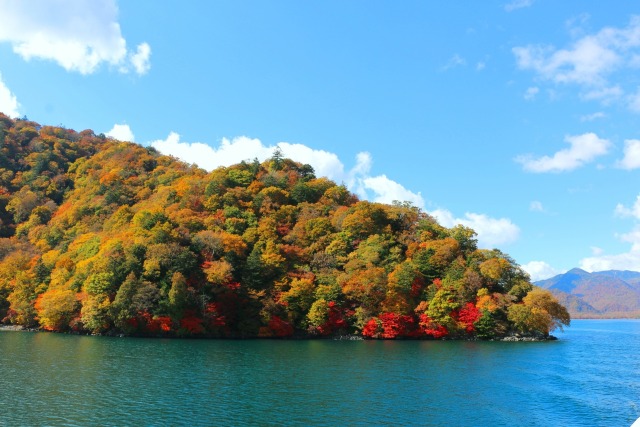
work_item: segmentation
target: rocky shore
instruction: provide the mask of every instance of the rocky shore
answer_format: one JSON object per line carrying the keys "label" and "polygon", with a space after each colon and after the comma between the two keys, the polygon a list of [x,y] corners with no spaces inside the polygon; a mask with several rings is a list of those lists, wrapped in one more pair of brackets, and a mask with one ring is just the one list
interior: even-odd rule
{"label": "rocky shore", "polygon": [[26,328],[22,326],[18,325],[0,325],[0,331],[29,331],[33,332],[34,331],[38,331],[38,329],[34,329]]}
{"label": "rocky shore", "polygon": [[526,335],[514,334],[498,339],[499,341],[512,342],[531,342],[552,341],[559,339],[552,335]]}

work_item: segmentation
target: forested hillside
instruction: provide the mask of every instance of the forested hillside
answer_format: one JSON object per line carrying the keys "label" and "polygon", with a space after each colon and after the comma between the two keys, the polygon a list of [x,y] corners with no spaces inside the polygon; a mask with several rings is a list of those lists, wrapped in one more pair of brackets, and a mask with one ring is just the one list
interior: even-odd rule
{"label": "forested hillside", "polygon": [[502,251],[477,249],[474,230],[459,226],[447,229],[416,207],[403,203],[388,205],[359,200],[343,186],[314,175],[313,168],[282,157],[277,150],[267,162],[250,161],[208,172],[141,146],[110,139],[87,130],[81,132],[0,116],[0,318],[3,322],[50,330],[145,335],[231,337],[327,336],[339,334],[358,334],[373,338],[419,337],[492,338],[516,332],[546,335],[556,327],[569,323],[569,315],[548,291],[533,287],[525,273]]}
{"label": "forested hillside", "polygon": [[589,273],[577,267],[565,273],[537,282],[537,286],[550,290],[566,307],[573,318],[640,318],[640,273],[633,271],[623,271],[613,270]]}

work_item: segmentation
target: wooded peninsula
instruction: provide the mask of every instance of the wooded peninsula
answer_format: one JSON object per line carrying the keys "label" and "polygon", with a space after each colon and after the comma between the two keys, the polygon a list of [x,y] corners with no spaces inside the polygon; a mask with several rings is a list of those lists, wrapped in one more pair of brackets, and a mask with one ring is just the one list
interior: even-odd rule
{"label": "wooded peninsula", "polygon": [[154,148],[108,138],[88,130],[78,132],[62,127],[42,126],[25,118],[14,120],[0,113],[0,323],[57,331],[126,335],[248,338],[259,337],[324,337],[350,335],[384,339],[405,338],[495,339],[511,335],[546,337],[554,329],[570,323],[569,313],[548,291],[532,286],[529,276],[506,254],[496,249],[478,249],[475,231],[462,225],[445,229],[433,217],[408,203],[383,204],[360,200],[344,186],[314,175],[313,167],[286,159],[277,149],[267,161],[246,161],[210,172],[157,152]]}

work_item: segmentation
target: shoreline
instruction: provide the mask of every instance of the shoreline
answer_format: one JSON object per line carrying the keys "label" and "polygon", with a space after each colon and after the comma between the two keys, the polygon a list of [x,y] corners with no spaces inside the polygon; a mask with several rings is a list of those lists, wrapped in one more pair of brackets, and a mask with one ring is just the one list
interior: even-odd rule
{"label": "shoreline", "polygon": [[331,337],[310,336],[276,337],[230,337],[196,336],[146,335],[130,335],[113,333],[97,334],[86,333],[49,331],[43,329],[33,328],[28,328],[18,325],[0,325],[0,332],[35,332],[52,333],[68,335],[122,338],[174,339],[220,340],[286,340],[291,341],[314,340],[347,341],[438,341],[493,342],[538,342],[555,341],[559,338],[553,335],[543,336],[530,336],[518,334],[514,334],[503,337],[498,337],[486,340],[482,340],[475,338],[452,338],[430,339],[408,339],[404,338],[394,339],[367,339],[357,334],[339,335]]}

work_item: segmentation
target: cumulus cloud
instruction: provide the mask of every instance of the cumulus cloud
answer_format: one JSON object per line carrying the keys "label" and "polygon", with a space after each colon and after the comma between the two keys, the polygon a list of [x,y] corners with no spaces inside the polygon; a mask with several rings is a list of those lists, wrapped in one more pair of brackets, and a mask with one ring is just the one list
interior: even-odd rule
{"label": "cumulus cloud", "polygon": [[620,240],[624,242],[630,243],[632,244],[631,249],[631,253],[638,254],[640,255],[640,226],[636,225],[634,229],[627,233],[619,235]]}
{"label": "cumulus cloud", "polygon": [[[217,148],[200,142],[191,143],[181,142],[179,134],[172,132],[166,139],[153,141],[149,144],[161,152],[198,165],[209,171],[221,166],[227,166],[255,158],[261,161],[271,157],[275,148],[279,147],[283,155],[302,163],[310,164],[314,169],[317,176],[325,176],[336,182],[344,184],[361,198],[382,203],[390,203],[394,201],[407,201],[420,208],[425,210],[425,200],[419,192],[413,192],[385,175],[373,175],[371,171],[373,160],[369,152],[358,153],[353,166],[347,169],[336,154],[322,150],[316,150],[301,144],[281,142],[276,145],[265,145],[260,140],[242,136],[231,139],[223,139]],[[466,213],[464,218],[455,218],[451,212],[441,209],[429,213],[438,219],[443,226],[450,227],[461,224],[474,229],[477,233],[480,247],[493,247],[515,241],[519,235],[520,229],[508,219],[504,218],[495,219],[483,214],[473,213]]]}
{"label": "cumulus cloud", "polygon": [[137,74],[141,75],[145,74],[149,71],[150,67],[150,61],[151,49],[148,43],[139,44],[135,53],[130,54],[130,61],[134,68]]}
{"label": "cumulus cloud", "polygon": [[624,157],[618,162],[618,166],[623,169],[630,170],[640,168],[640,140],[636,139],[630,139],[624,141]]}
{"label": "cumulus cloud", "polygon": [[631,250],[628,252],[618,254],[593,256],[585,258],[580,261],[580,268],[589,272],[611,270],[627,270],[640,271],[640,250]]}
{"label": "cumulus cloud", "polygon": [[580,135],[566,136],[565,141],[570,144],[570,148],[561,150],[557,152],[552,156],[543,156],[536,159],[530,155],[523,155],[516,157],[515,161],[523,165],[524,170],[536,173],[569,171],[580,167],[592,161],[597,157],[606,154],[611,144],[608,140],[600,138],[595,133],[587,133]]}
{"label": "cumulus cloud", "polygon": [[593,253],[593,256],[585,258],[580,261],[580,267],[587,271],[600,271],[613,269],[620,270],[629,270],[640,271],[640,222],[640,195],[638,195],[632,207],[627,207],[622,204],[617,204],[614,211],[615,216],[625,218],[633,218],[635,221],[635,225],[629,232],[615,235],[621,241],[630,244],[630,249],[626,252],[615,254],[605,254],[601,251]]}
{"label": "cumulus cloud", "polygon": [[244,160],[252,160],[252,158],[257,158],[263,160],[270,156],[275,148],[263,146],[260,140],[246,137],[239,137],[231,140],[224,138],[221,142],[219,147],[214,148],[204,143],[197,142],[191,143],[181,141],[179,133],[171,132],[165,140],[159,140],[153,141],[149,144],[164,154],[171,155],[189,163],[194,163],[203,168],[208,170],[212,170],[221,166],[226,166],[237,163]]}
{"label": "cumulus cloud", "polygon": [[276,147],[279,147],[284,155],[302,163],[310,164],[318,176],[325,176],[339,183],[343,182],[351,190],[363,198],[383,203],[390,203],[395,200],[412,202],[417,207],[424,208],[424,200],[420,194],[410,191],[400,184],[384,175],[372,176],[370,172],[372,164],[371,154],[364,152],[357,154],[355,165],[346,172],[345,167],[336,154],[321,150],[316,150],[301,144],[294,144],[282,142],[272,146],[265,145],[258,139],[243,137],[222,140],[219,146],[215,148],[203,143],[195,143],[181,142],[178,133],[172,132],[167,139],[154,141],[149,144],[165,154],[172,155],[190,163],[194,163],[208,170],[212,170],[218,167],[231,165],[242,161],[257,158],[261,161],[271,156]]}
{"label": "cumulus cloud", "polygon": [[[560,84],[571,84],[578,85],[582,90],[582,98],[586,100],[600,100],[606,103],[622,97],[625,91],[620,85],[610,83],[611,76],[616,72],[624,70],[634,71],[638,66],[640,47],[640,16],[634,16],[626,27],[619,28],[613,27],[606,27],[593,34],[585,34],[581,31],[573,31],[573,34],[581,34],[570,45],[564,48],[557,48],[553,46],[535,44],[514,47],[512,51],[516,59],[517,65],[520,69],[533,71],[539,78]],[[631,102],[632,109],[636,103]]]}
{"label": "cumulus cloud", "polygon": [[526,271],[530,276],[532,281],[544,280],[563,273],[563,271],[558,270],[554,268],[546,262],[542,261],[531,261],[531,262],[521,265],[522,269]]}
{"label": "cumulus cloud", "polygon": [[623,62],[619,55],[610,44],[596,36],[587,36],[577,41],[569,49],[558,49],[548,46],[532,45],[521,47],[515,47],[512,51],[516,57],[518,66],[522,69],[534,70],[540,77],[559,83],[574,83],[588,85],[603,85],[606,81],[606,76]]}
{"label": "cumulus cloud", "polygon": [[114,138],[121,141],[129,141],[134,142],[135,138],[133,133],[129,126],[125,124],[115,124],[112,129],[105,134],[106,136]]}
{"label": "cumulus cloud", "polygon": [[415,206],[420,207],[424,207],[424,200],[420,193],[415,193],[408,190],[398,183],[390,179],[385,175],[380,175],[378,176],[361,178],[365,190],[371,190],[374,194],[372,200],[376,202],[385,203],[391,203],[394,201],[409,201]]}
{"label": "cumulus cloud", "polygon": [[535,0],[514,0],[504,5],[506,6],[504,6],[505,11],[510,12],[520,9],[525,8],[527,8],[533,5],[534,1]]}
{"label": "cumulus cloud", "polygon": [[631,207],[627,207],[620,203],[617,204],[614,210],[614,214],[619,217],[624,218],[631,217],[640,220],[640,194],[636,199],[635,204]]}
{"label": "cumulus cloud", "polygon": [[3,82],[1,74],[0,75],[0,111],[10,117],[14,118],[19,116],[19,112],[18,110],[20,105],[18,102],[16,97]]}
{"label": "cumulus cloud", "polygon": [[278,146],[284,155],[300,162],[312,165],[318,176],[326,176],[335,181],[340,182],[347,180],[343,164],[335,154],[322,150],[315,150],[301,144],[293,144],[282,142],[276,145],[269,146],[265,145],[258,139],[242,136],[231,139],[223,138],[218,147],[213,147],[207,144],[198,142],[191,143],[180,141],[180,135],[172,131],[165,140],[154,140],[149,144],[161,152],[178,158],[190,163],[194,163],[209,171],[221,166],[227,166],[256,158],[262,161],[270,157]]}
{"label": "cumulus cloud", "polygon": [[437,219],[440,224],[446,227],[452,227],[458,224],[474,229],[477,234],[479,247],[490,248],[514,242],[518,239],[520,231],[519,227],[506,218],[493,218],[483,214],[465,212],[464,218],[455,218],[451,212],[445,209],[437,209],[428,213]]}
{"label": "cumulus cloud", "polygon": [[139,74],[147,73],[149,66],[150,46],[145,43],[140,44],[135,52],[128,51],[126,41],[123,37],[117,20],[118,10],[115,0],[34,0],[27,2],[7,0],[0,0],[0,42],[7,42],[11,44],[14,52],[26,60],[37,59],[54,61],[66,70],[87,74],[95,72],[101,64],[105,63],[123,72],[134,71]]}

